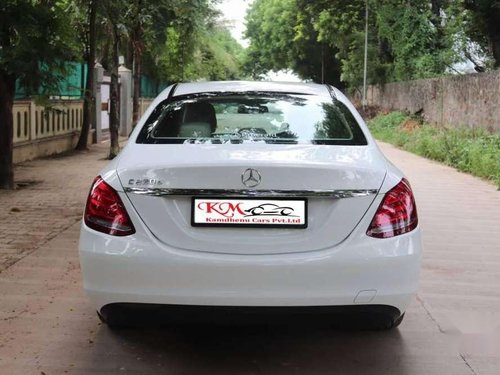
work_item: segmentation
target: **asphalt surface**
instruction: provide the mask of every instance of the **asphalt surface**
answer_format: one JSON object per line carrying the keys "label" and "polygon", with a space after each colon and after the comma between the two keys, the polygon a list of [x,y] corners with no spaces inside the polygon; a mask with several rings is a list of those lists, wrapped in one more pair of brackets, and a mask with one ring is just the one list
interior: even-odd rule
{"label": "asphalt surface", "polygon": [[[28,178],[34,174],[44,181],[34,187],[12,193],[0,192],[0,253],[5,261],[0,269],[0,374],[106,374],[119,373],[148,374],[488,374],[500,375],[500,193],[493,185],[449,168],[382,144],[385,154],[407,174],[415,191],[424,237],[425,252],[420,289],[399,328],[389,332],[369,332],[308,322],[300,324],[222,326],[213,324],[176,327],[151,327],[113,330],[100,323],[82,290],[77,250],[79,227],[72,204],[83,204],[91,180],[103,164],[104,146],[95,147],[92,152],[49,161],[28,163],[20,167],[19,175]],[[71,197],[62,188],[54,198],[52,188],[63,185],[75,169],[83,182],[73,188]],[[50,192],[35,211],[29,198],[34,194],[43,197],[44,192]],[[62,207],[45,211],[43,201],[55,202],[58,194]],[[15,220],[21,223],[23,233],[9,234]],[[61,212],[68,214],[65,226],[59,222]],[[34,237],[33,228],[41,219],[47,224],[38,226]],[[56,231],[50,228],[51,221],[59,225]],[[21,246],[15,241],[20,237],[25,239]],[[24,194],[30,207],[23,207]],[[41,209],[44,213],[41,218],[36,215]]]}

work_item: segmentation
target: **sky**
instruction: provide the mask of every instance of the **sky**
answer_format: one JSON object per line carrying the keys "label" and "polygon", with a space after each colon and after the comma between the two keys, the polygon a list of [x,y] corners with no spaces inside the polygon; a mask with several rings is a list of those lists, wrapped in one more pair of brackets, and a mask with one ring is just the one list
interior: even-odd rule
{"label": "sky", "polygon": [[243,38],[243,33],[245,29],[244,20],[248,7],[252,0],[223,0],[216,6],[222,13],[224,19],[228,21],[228,26],[230,29],[232,36],[237,40],[245,47],[248,47],[249,42]]}
{"label": "sky", "polygon": [[[249,41],[243,38],[243,34],[245,29],[244,21],[247,10],[253,0],[221,0],[217,7],[222,13],[222,17],[228,22],[228,26],[233,37],[244,47],[248,47]],[[266,75],[266,79],[273,81],[291,81],[296,82],[301,80],[296,75],[290,72],[282,71],[277,72],[271,72]]]}

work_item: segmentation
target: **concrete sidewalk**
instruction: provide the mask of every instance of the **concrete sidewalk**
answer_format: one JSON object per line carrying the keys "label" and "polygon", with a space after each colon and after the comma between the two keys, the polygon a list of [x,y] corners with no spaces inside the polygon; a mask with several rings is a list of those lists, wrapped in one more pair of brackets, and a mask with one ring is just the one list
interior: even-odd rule
{"label": "concrete sidewalk", "polygon": [[[435,162],[419,157],[386,144],[381,144],[382,152],[407,175],[415,193],[420,221],[423,230],[424,256],[420,293],[435,311],[445,312],[451,316],[458,310],[471,312],[476,312],[481,315],[482,324],[487,322],[500,324],[500,193],[493,184]],[[493,321],[486,316],[491,313],[496,317]]]}
{"label": "concrete sidewalk", "polygon": [[420,222],[423,232],[424,257],[418,299],[441,332],[458,337],[459,350],[462,357],[473,370],[473,374],[500,374],[500,194],[495,185],[441,164],[398,149],[391,145],[380,143],[381,148],[385,155],[407,175],[415,193]]}
{"label": "concrete sidewalk", "polygon": [[92,145],[89,151],[72,153],[67,155],[51,157],[23,163],[15,166],[15,181],[27,185],[19,190],[11,191],[0,190],[0,272],[24,257],[81,219],[82,212],[91,183],[98,172],[107,162],[106,157],[109,150],[109,142],[105,142],[98,145]]}

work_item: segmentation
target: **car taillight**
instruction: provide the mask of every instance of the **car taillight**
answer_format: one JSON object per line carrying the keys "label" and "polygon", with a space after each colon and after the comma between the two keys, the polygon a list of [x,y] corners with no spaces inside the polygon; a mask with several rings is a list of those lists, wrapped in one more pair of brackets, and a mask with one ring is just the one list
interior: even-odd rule
{"label": "car taillight", "polygon": [[99,176],[93,182],[87,201],[84,217],[85,224],[89,227],[97,231],[111,235],[118,236],[125,236],[135,233],[135,229],[117,192]]}
{"label": "car taillight", "polygon": [[409,183],[406,179],[402,179],[398,184],[385,195],[367,231],[367,235],[376,238],[389,238],[409,232],[415,229],[418,224],[418,217],[414,197]]}

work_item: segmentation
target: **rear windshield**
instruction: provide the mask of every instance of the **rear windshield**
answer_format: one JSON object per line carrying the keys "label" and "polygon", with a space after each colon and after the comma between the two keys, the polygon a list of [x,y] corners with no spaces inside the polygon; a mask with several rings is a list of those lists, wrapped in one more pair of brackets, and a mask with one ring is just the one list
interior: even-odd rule
{"label": "rear windshield", "polygon": [[219,144],[234,143],[301,144],[354,145],[367,145],[366,139],[349,109],[342,103],[333,99],[311,95],[274,93],[236,94],[223,94],[219,93],[179,97],[168,99],[157,106],[144,125],[137,139],[136,143],[177,144]]}

